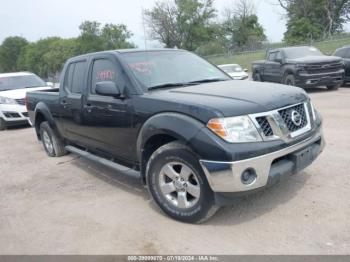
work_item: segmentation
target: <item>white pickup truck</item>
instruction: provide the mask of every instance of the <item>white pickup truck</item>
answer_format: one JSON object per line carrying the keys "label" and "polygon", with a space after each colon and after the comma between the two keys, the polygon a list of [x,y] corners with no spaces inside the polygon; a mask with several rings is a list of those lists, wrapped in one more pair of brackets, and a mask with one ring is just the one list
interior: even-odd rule
{"label": "white pickup truck", "polygon": [[46,89],[53,84],[44,82],[41,78],[34,74],[29,72],[19,72],[15,73],[8,73],[0,74],[0,130],[4,130],[9,126],[13,126],[26,124],[30,123],[27,110],[25,106],[25,96],[28,91],[34,91]]}

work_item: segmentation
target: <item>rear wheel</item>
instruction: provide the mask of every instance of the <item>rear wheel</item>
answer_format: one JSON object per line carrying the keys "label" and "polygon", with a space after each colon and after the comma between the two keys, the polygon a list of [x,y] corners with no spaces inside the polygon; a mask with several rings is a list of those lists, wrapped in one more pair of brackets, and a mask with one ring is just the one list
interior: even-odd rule
{"label": "rear wheel", "polygon": [[68,153],[64,150],[64,144],[55,133],[54,131],[46,121],[40,124],[40,135],[43,146],[48,156],[53,157],[59,157],[64,155]]}
{"label": "rear wheel", "polygon": [[336,84],[338,85],[333,85],[327,86],[327,89],[330,90],[337,90],[340,86],[340,84]]}
{"label": "rear wheel", "polygon": [[0,119],[0,131],[5,130],[6,129],[6,125],[5,121],[1,118]]}
{"label": "rear wheel", "polygon": [[284,79],[284,84],[287,85],[291,86],[295,86],[295,78],[293,74],[288,74]]}
{"label": "rear wheel", "polygon": [[256,71],[253,75],[253,80],[258,82],[262,82],[262,80],[260,74],[257,72]]}
{"label": "rear wheel", "polygon": [[199,223],[203,222],[212,216],[218,208],[214,204],[214,196],[197,158],[189,148],[177,142],[172,142],[161,147],[153,153],[148,163],[146,173],[147,184],[150,192],[154,200],[165,213],[176,220],[189,223]]}

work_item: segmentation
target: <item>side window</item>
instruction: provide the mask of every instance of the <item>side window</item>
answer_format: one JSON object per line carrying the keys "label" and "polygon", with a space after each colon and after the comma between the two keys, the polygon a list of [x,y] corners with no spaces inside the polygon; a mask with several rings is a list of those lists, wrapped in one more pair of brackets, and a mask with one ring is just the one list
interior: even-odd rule
{"label": "side window", "polygon": [[85,79],[86,66],[86,62],[76,62],[75,65],[74,71],[72,79],[72,86],[71,91],[72,93],[81,94],[82,92]]}
{"label": "side window", "polygon": [[278,52],[276,52],[275,60],[278,59],[282,60],[282,54],[279,50]]}
{"label": "side window", "polygon": [[270,54],[269,52],[268,60],[271,61],[275,61],[276,56],[276,52],[271,52]]}
{"label": "side window", "polygon": [[67,71],[66,71],[64,88],[70,92],[73,93],[77,94],[81,94],[82,92],[83,87],[85,78],[86,66],[86,62],[84,61],[80,61],[82,62],[77,62],[69,64]]}
{"label": "side window", "polygon": [[74,71],[75,65],[76,64],[73,63],[69,64],[67,69],[66,71],[64,83],[64,87],[65,89],[70,91],[71,92],[72,83],[72,79]]}
{"label": "side window", "polygon": [[107,59],[98,59],[93,62],[91,88],[91,92],[92,94],[96,94],[95,87],[96,87],[96,83],[104,81],[112,81],[116,83],[119,87],[123,87],[124,82],[122,77],[121,75],[120,68],[114,63],[111,60]]}

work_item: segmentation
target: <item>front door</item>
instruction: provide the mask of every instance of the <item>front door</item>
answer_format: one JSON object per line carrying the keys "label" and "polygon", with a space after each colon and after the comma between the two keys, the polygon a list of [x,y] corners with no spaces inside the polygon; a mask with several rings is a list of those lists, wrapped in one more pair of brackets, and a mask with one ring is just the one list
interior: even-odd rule
{"label": "front door", "polygon": [[[90,140],[89,144],[98,150],[115,156],[124,160],[129,160],[134,158],[133,154],[134,150],[131,145],[134,145],[135,136],[132,126],[132,100],[129,95],[127,86],[129,85],[116,57],[112,56],[100,56],[93,59],[91,67],[89,71],[89,79],[88,90],[85,101],[84,99],[82,112],[85,124],[82,132],[86,138]],[[103,96],[96,93],[96,83],[104,81],[114,81],[123,94],[121,97]]]}

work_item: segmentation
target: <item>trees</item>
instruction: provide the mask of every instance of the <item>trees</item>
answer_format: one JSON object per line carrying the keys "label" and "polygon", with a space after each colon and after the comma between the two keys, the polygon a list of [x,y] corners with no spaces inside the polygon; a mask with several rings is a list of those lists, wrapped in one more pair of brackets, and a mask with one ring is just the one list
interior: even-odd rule
{"label": "trees", "polygon": [[13,36],[15,37],[9,37],[5,39],[0,47],[0,70],[3,72],[9,72],[18,71],[17,62],[18,59],[21,52],[24,47],[28,45],[28,41],[25,38],[17,36]]}
{"label": "trees", "polygon": [[12,72],[22,70],[31,71],[45,78],[55,76],[62,68],[65,61],[69,58],[73,56],[85,53],[106,50],[124,48],[131,48],[136,47],[131,43],[128,40],[132,35],[125,25],[121,24],[106,24],[101,28],[100,22],[92,21],[85,21],[80,26],[81,33],[78,38],[64,39],[57,37],[50,37],[42,39],[32,43],[28,43],[24,38],[18,37],[10,37],[6,39],[0,47],[0,72]]}
{"label": "trees", "polygon": [[226,43],[229,49],[237,50],[243,47],[253,49],[259,48],[264,40],[266,40],[266,36],[263,29],[262,25],[258,22],[258,18],[255,12],[255,8],[253,4],[250,0],[240,0],[236,2],[235,1],[235,5],[231,7],[226,7],[224,11],[224,19],[222,25],[223,30],[222,30],[225,35]]}
{"label": "trees", "polygon": [[133,34],[128,30],[126,25],[122,24],[106,24],[101,29],[101,24],[95,21],[84,21],[79,27],[81,33],[77,40],[77,53],[81,54],[86,53],[107,50],[125,48],[133,48],[136,46],[128,41],[128,40]]}
{"label": "trees", "polygon": [[213,0],[175,0],[173,1],[158,1],[152,9],[144,11],[145,22],[150,32],[150,36],[154,39],[159,41],[167,47],[175,47],[187,49],[192,51],[197,49],[202,43],[210,40],[214,32],[212,25],[212,19],[216,17],[216,11],[213,5]]}
{"label": "trees", "polygon": [[348,21],[350,21],[350,0],[278,0],[279,5],[287,11],[287,30],[285,34],[285,40],[289,43],[295,43],[317,39],[328,38],[337,33],[343,31],[343,25]]}
{"label": "trees", "polygon": [[224,18],[222,22],[214,21],[217,16],[217,12],[213,5],[213,0],[165,0],[156,2],[155,6],[150,10],[145,10],[145,21],[149,30],[151,38],[159,41],[167,47],[176,47],[198,52],[202,54],[206,54],[216,52],[222,52],[227,49],[236,50],[251,47],[258,47],[266,38],[263,30],[254,11],[254,6],[250,0],[239,0],[233,7],[224,9]]}

